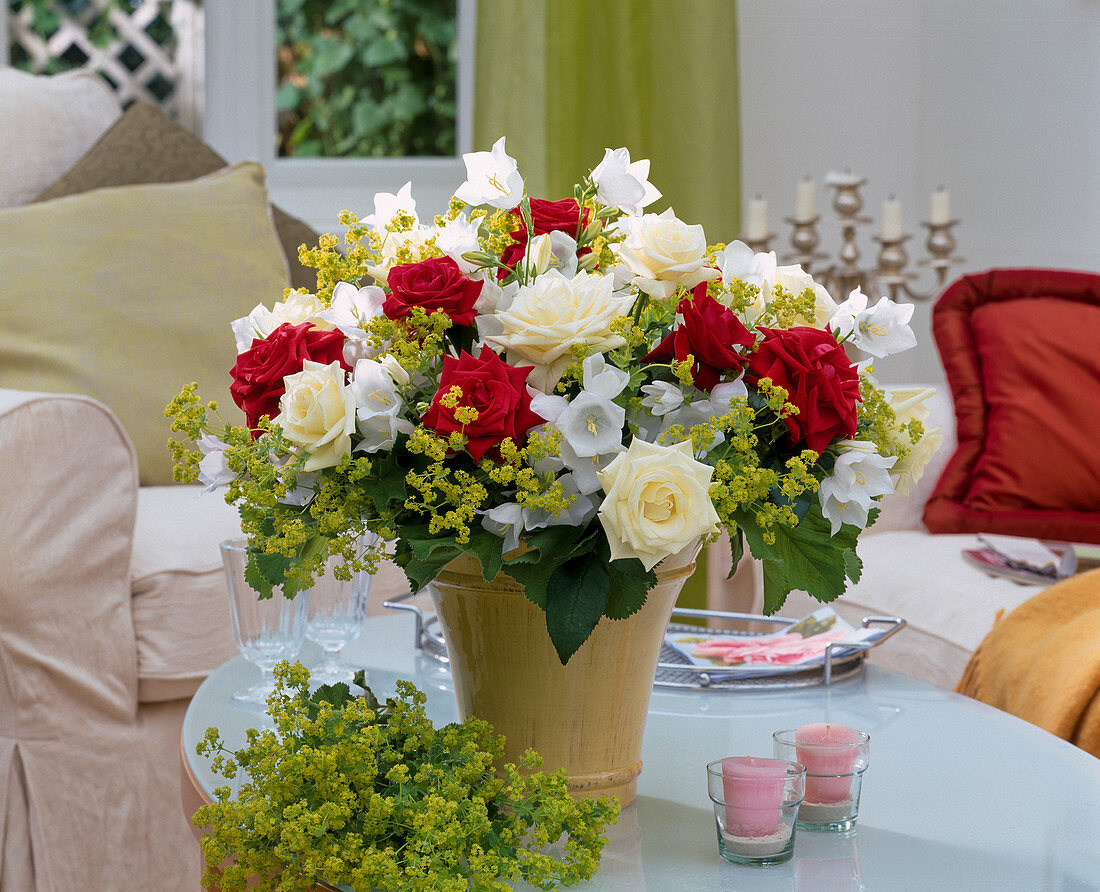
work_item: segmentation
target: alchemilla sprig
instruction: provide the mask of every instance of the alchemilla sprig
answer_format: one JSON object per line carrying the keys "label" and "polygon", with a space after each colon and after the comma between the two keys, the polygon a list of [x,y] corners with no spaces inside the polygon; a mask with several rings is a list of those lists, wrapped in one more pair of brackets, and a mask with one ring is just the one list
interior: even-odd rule
{"label": "alchemilla sprig", "polygon": [[607,838],[603,830],[617,819],[619,808],[615,798],[575,799],[568,794],[564,771],[538,773],[539,756],[528,750],[524,766],[500,764],[504,740],[477,718],[436,729],[424,713],[425,695],[407,681],[396,682],[397,696],[380,703],[368,688],[364,697],[352,697],[347,685],[322,686],[310,694],[308,669],[284,661],[275,669],[276,688],[268,703],[275,730],[248,730],[246,746],[235,752],[226,749],[216,728],[209,728],[196,752],[211,757],[213,770],[225,778],[247,775],[235,797],[228,785],[215,789],[215,802],[198,809],[193,822],[207,829],[201,847],[210,870],[204,878],[225,890],[309,890],[317,878],[358,889],[507,892],[518,879],[544,889],[572,886],[596,873]]}
{"label": "alchemilla sprig", "polygon": [[[662,559],[727,531],[735,565],[745,546],[763,563],[766,612],[775,612],[794,588],[831,602],[861,573],[856,537],[877,517],[877,501],[917,480],[941,436],[923,426],[931,389],[884,391],[874,379],[871,362],[914,345],[910,306],[869,299],[857,289],[839,303],[807,273],[738,242],[709,244],[701,226],[644,210],[662,197],[649,180],[649,161],[632,161],[626,148],[610,150],[565,199],[531,197],[502,137],[489,151],[465,154],[467,177],[442,215],[421,223],[410,186],[375,196],[373,214],[342,213],[343,240],[328,234],[300,257],[319,272],[316,292],[290,291],[232,323],[237,349],[230,391],[245,424],[225,425],[190,386],[169,406],[174,428],[195,441],[197,450],[174,444],[179,480],[200,480],[238,506],[249,543],[249,579],[258,591],[294,597],[336,553],[345,559],[344,573],[375,566],[387,547],[418,591],[458,554],[476,555],[486,578],[506,572],[548,616],[548,633],[565,664],[602,616],[625,617],[642,607]],[[380,537],[373,553],[357,554],[354,544],[366,529]]]}

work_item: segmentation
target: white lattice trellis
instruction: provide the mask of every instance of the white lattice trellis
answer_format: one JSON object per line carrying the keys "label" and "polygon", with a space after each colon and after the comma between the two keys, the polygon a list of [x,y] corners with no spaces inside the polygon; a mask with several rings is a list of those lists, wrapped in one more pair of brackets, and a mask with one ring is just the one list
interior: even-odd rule
{"label": "white lattice trellis", "polygon": [[[91,0],[78,15],[63,15],[58,29],[46,39],[31,31],[31,8],[24,8],[10,17],[8,35],[11,48],[18,46],[29,56],[31,70],[44,71],[51,60],[63,58],[75,52],[87,58],[83,66],[103,73],[114,86],[120,100],[124,105],[136,100],[156,103],[181,124],[196,133],[201,131],[203,83],[202,9],[191,0],[144,0],[130,13],[108,0]],[[104,46],[95,46],[88,34],[88,26],[105,11],[118,37]],[[162,45],[147,31],[159,16],[168,20],[173,34],[170,45]],[[154,87],[170,84],[170,92],[161,99]]]}

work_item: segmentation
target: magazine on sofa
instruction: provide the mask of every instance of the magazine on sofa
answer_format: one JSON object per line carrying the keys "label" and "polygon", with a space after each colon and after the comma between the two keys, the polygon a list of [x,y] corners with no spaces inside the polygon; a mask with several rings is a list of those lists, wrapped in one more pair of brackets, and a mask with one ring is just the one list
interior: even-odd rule
{"label": "magazine on sofa", "polygon": [[1008,578],[1023,584],[1045,585],[1100,566],[1100,546],[1059,542],[1045,542],[1037,539],[981,533],[978,537],[980,547],[963,550],[963,557],[970,563],[990,575]]}
{"label": "magazine on sofa", "polygon": [[[688,631],[669,631],[666,635],[666,644],[694,665],[704,667],[719,667],[747,675],[762,675],[805,670],[824,663],[827,648],[833,643],[872,644],[890,630],[879,628],[854,628],[827,605],[785,626],[773,633],[758,635],[739,635],[701,629]],[[832,651],[834,660],[851,655],[859,649],[837,647]]]}

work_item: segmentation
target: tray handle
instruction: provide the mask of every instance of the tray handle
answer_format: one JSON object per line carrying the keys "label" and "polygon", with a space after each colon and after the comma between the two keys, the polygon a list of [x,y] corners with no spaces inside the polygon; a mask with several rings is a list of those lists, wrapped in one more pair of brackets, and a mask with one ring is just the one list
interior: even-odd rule
{"label": "tray handle", "polygon": [[877,646],[891,637],[907,625],[907,620],[897,617],[875,616],[864,616],[861,622],[863,629],[875,624],[884,624],[892,627],[873,642],[847,643],[831,643],[826,647],[824,663],[824,685],[831,684],[833,652],[834,648],[841,649],[866,651]]}

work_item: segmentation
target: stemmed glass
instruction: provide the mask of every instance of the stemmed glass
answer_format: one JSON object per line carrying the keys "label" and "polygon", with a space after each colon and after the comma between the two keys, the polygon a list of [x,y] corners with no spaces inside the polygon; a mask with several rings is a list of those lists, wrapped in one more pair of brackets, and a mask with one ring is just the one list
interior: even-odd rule
{"label": "stemmed glass", "polygon": [[[341,562],[341,558],[330,558],[323,575],[316,578],[311,594],[306,635],[320,646],[324,652],[321,662],[311,670],[311,682],[316,685],[352,682],[355,670],[341,659],[342,649],[360,634],[366,611],[370,587],[371,575],[365,571],[354,573],[349,581],[338,580],[333,574],[333,568]],[[360,551],[364,550],[376,537],[370,534],[359,539]]]}
{"label": "stemmed glass", "polygon": [[233,627],[237,645],[243,656],[260,669],[261,677],[257,683],[233,694],[233,700],[250,711],[264,711],[268,697],[274,689],[273,670],[278,661],[296,659],[301,649],[305,634],[311,596],[310,591],[299,592],[293,599],[286,599],[277,587],[270,598],[262,599],[244,578],[248,555],[245,538],[224,540],[220,545],[229,594]]}

